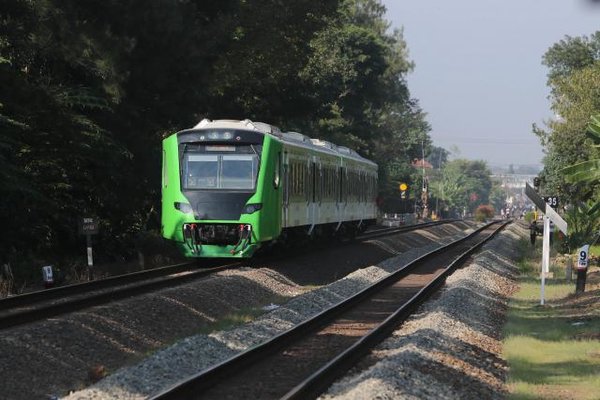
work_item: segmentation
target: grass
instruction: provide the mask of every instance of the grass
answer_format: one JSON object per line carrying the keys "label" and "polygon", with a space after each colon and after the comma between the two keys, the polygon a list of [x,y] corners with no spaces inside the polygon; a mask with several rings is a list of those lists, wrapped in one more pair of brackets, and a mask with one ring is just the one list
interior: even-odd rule
{"label": "grass", "polygon": [[504,356],[509,365],[509,398],[526,400],[535,399],[600,399],[600,273],[589,274],[585,294],[574,295],[574,282],[568,283],[565,279],[564,266],[556,264],[552,268],[555,277],[546,280],[545,296],[546,302],[544,306],[540,306],[540,290],[539,267],[541,256],[538,250],[520,246],[523,256],[518,264],[521,269],[520,288],[510,302],[508,320],[504,330]]}
{"label": "grass", "polygon": [[[243,308],[222,316],[212,323],[201,329],[198,333],[207,334],[218,331],[223,331],[232,329],[236,327],[252,321],[266,312],[262,306],[260,307],[251,307]],[[286,301],[286,297],[274,295],[269,300],[269,304],[281,304]]]}

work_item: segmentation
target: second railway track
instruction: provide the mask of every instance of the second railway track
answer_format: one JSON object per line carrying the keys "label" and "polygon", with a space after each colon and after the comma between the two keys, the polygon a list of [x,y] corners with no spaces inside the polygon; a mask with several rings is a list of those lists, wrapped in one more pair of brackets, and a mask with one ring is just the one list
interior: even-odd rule
{"label": "second railway track", "polygon": [[[221,262],[210,260],[214,265],[209,268],[198,269],[193,262],[180,264],[122,275],[113,277],[14,296],[0,300],[0,330],[44,319],[121,299],[164,288],[189,282],[226,269],[235,268],[241,265],[241,261],[226,260]],[[452,222],[455,220],[445,220],[395,228],[388,228],[365,233],[355,238],[359,240],[366,240]]]}
{"label": "second railway track", "polygon": [[155,396],[154,400],[185,398],[227,399],[254,398],[266,399],[315,397],[337,377],[345,371],[363,354],[375,345],[401,321],[427,296],[440,286],[451,271],[503,227],[506,223],[493,222],[466,237],[423,256],[381,281],[307,321],[261,345],[252,348],[220,364],[189,378]]}

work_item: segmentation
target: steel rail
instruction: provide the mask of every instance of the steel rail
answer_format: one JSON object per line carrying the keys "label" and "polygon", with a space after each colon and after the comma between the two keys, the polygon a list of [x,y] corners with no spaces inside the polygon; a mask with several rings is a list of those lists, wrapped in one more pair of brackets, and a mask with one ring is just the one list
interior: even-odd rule
{"label": "steel rail", "polygon": [[73,295],[106,288],[117,285],[121,285],[138,281],[141,279],[148,279],[180,272],[187,270],[194,265],[193,261],[184,263],[147,270],[114,276],[91,281],[67,285],[8,297],[0,300],[0,310],[5,310],[10,308],[26,306],[41,301],[47,301],[53,299],[65,297],[67,295]]}
{"label": "steel rail", "polygon": [[392,234],[399,233],[407,232],[428,227],[440,225],[447,224],[460,221],[456,219],[445,219],[447,220],[432,221],[418,224],[408,225],[400,227],[396,227],[387,229],[383,229],[371,232],[366,232],[356,237],[356,240],[367,240],[383,236],[387,236]]}
{"label": "steel rail", "polygon": [[[0,330],[67,313],[156,290],[198,279],[226,269],[230,269],[240,266],[241,260],[231,263],[216,266],[193,271],[196,262],[189,262],[142,271],[135,272],[87,282],[69,285],[13,296],[0,300]],[[458,220],[442,220],[377,231],[357,236],[355,240],[367,240],[377,237],[386,236],[453,222]],[[171,276],[179,273],[186,273],[182,275]]]}
{"label": "steel rail", "polygon": [[309,377],[287,393],[282,399],[289,400],[315,398],[319,395],[337,379],[373,348],[391,334],[397,326],[408,318],[415,309],[439,289],[444,284],[446,279],[474,252],[491,239],[511,221],[507,221],[502,223],[492,234],[467,250],[456,259],[440,274],[418,292],[406,303],[388,317],[379,325]]}
{"label": "steel rail", "polygon": [[72,295],[81,297],[67,298],[61,302],[61,298],[53,303],[45,304],[41,303],[42,297],[34,304],[32,308],[19,308],[15,310],[4,310],[0,315],[0,330],[40,320],[117,300],[184,283],[207,276],[219,271],[239,267],[240,261],[235,263],[222,265],[217,267],[198,270],[185,273],[176,275],[164,275],[142,280],[138,280],[124,285],[114,286],[115,280],[110,286],[99,285],[103,288],[82,292],[76,287],[78,294]]}
{"label": "steel rail", "polygon": [[[204,391],[225,379],[261,360],[266,356],[280,350],[290,343],[300,339],[311,332],[325,325],[329,321],[398,280],[406,276],[421,262],[425,260],[461,244],[475,236],[492,225],[501,223],[504,221],[495,221],[476,230],[464,238],[458,240],[427,253],[409,263],[397,271],[385,277],[351,297],[342,301],[311,318],[259,345],[253,347],[218,364],[184,379],[170,387],[150,397],[151,400],[166,400],[184,398],[197,398]],[[309,393],[316,393],[314,388],[319,388],[334,377],[336,368],[342,368],[342,361],[353,361],[356,353],[352,351],[341,353],[339,361],[333,360],[323,368],[323,379],[320,374],[314,374],[287,394],[293,398],[302,398]],[[364,339],[357,347],[360,351],[365,351],[366,346],[374,342],[374,338],[394,326],[394,321],[416,306],[430,290],[420,290],[424,294],[414,298],[415,303],[403,307],[405,311],[397,311],[398,316],[389,317],[386,321],[385,327],[375,333],[373,338]],[[456,266],[484,243],[491,238],[509,222],[506,222],[485,239],[461,254],[458,259],[451,264]],[[432,287],[440,284],[445,278],[447,274],[436,280]]]}

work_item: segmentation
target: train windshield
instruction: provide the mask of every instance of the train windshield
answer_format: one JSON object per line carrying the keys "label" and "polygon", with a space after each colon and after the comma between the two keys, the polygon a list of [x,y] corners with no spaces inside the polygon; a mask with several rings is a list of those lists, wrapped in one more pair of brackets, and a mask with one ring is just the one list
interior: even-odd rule
{"label": "train windshield", "polygon": [[242,146],[227,148],[223,146],[201,146],[203,147],[184,152],[183,169],[183,189],[190,189],[255,190],[258,173],[259,156],[254,150],[253,146]]}

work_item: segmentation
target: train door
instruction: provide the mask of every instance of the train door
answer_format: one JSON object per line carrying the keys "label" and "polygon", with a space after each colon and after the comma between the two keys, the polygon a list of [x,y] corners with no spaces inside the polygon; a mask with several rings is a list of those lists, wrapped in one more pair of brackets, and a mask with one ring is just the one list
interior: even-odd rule
{"label": "train door", "polygon": [[289,156],[287,151],[283,153],[282,167],[283,183],[282,211],[282,227],[289,227],[289,217],[290,195],[290,189]]}

